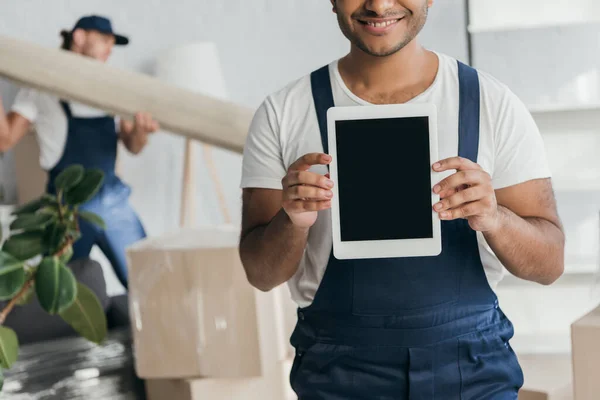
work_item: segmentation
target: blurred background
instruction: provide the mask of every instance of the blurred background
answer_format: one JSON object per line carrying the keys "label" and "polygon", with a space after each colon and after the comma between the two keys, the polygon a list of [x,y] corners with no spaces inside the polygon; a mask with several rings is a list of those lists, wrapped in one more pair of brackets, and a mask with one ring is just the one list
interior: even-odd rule
{"label": "blurred background", "polygon": [[[600,24],[600,3],[596,0],[470,0],[437,0],[420,40],[428,47],[455,57],[493,75],[506,84],[527,104],[542,133],[551,165],[560,214],[567,232],[566,272],[558,282],[547,288],[507,276],[497,290],[503,309],[514,323],[516,332],[512,345],[516,352],[539,354],[569,354],[571,350],[571,323],[597,306],[600,293],[598,286],[600,227]],[[216,81],[206,92],[255,109],[268,93],[346,53],[349,45],[340,32],[328,0],[233,0],[227,1],[181,0],[169,2],[162,0],[64,0],[60,1],[28,0],[5,4],[0,17],[0,34],[51,47],[60,46],[59,30],[70,28],[80,16],[93,13],[110,16],[116,30],[130,36],[131,42],[127,48],[116,48],[109,63],[114,66],[168,79],[168,73],[161,74],[159,67],[171,50],[187,44],[208,43],[215,46],[207,53],[211,63],[198,77],[198,70],[174,83],[202,91],[197,82]],[[121,151],[119,165],[121,177],[133,187],[132,201],[152,238],[174,231],[179,228],[185,139],[162,131],[152,137],[146,149],[137,157]],[[204,152],[197,151],[194,163],[194,226],[216,226],[225,222],[214,183],[205,165]],[[233,224],[240,223],[241,193],[240,189],[241,155],[213,148],[213,158]],[[2,204],[19,203],[14,153],[7,152],[0,161],[0,179]],[[0,79],[0,91],[5,107],[9,110],[19,86]],[[108,266],[104,271],[110,294],[124,292]],[[102,254],[96,250],[92,255],[105,264]]]}

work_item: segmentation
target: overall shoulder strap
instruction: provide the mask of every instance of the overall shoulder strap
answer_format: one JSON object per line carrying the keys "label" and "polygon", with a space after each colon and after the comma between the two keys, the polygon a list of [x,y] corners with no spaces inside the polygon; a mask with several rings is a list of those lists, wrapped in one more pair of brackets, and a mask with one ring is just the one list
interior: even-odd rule
{"label": "overall shoulder strap", "polygon": [[61,106],[67,118],[72,118],[72,114],[70,106],[66,101],[61,100],[60,103]]}
{"label": "overall shoulder strap", "polygon": [[328,109],[334,106],[333,96],[328,65],[327,65],[311,73],[311,85],[314,103],[315,105],[324,152],[328,154],[327,116]]}
{"label": "overall shoulder strap", "polygon": [[464,64],[458,61],[459,93],[459,137],[458,156],[477,162],[479,143],[480,113],[480,89],[478,73],[475,69]]}

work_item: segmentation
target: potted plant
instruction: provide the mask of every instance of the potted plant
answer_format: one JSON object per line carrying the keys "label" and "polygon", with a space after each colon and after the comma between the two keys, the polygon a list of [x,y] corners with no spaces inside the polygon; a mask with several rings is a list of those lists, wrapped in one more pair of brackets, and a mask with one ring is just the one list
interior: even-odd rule
{"label": "potted plant", "polygon": [[9,369],[18,358],[19,342],[16,333],[11,329],[3,326],[7,316],[15,306],[27,304],[35,295],[44,310],[50,314],[61,317],[80,335],[94,343],[101,343],[106,336],[107,328],[106,316],[98,298],[89,288],[78,282],[71,271],[66,265],[73,255],[72,244],[81,237],[78,223],[79,217],[104,228],[104,221],[96,214],[80,209],[80,206],[90,200],[101,187],[104,177],[103,171],[96,169],[85,170],[81,165],[73,165],[63,171],[55,180],[56,195],[45,194],[15,210],[13,214],[15,218],[10,225],[10,235],[0,249],[0,300],[9,302],[0,312],[0,390],[3,383],[2,369]]}

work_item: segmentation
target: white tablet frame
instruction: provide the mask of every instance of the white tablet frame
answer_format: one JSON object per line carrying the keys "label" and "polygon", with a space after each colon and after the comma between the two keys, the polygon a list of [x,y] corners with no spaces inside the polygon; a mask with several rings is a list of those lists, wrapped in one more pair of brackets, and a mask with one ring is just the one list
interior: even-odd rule
{"label": "white tablet frame", "polygon": [[[403,104],[339,107],[331,107],[327,113],[328,137],[329,154],[332,158],[330,166],[330,176],[334,183],[331,213],[333,240],[333,254],[338,259],[386,258],[438,256],[441,252],[441,223],[438,213],[434,211],[432,207],[431,220],[433,231],[433,237],[425,239],[404,239],[357,241],[341,241],[339,198],[338,188],[335,184],[338,180],[337,152],[336,139],[336,121],[347,120],[416,117],[428,117],[429,127],[430,162],[431,166],[438,161],[437,109],[435,105],[430,103],[423,103],[419,104]],[[439,200],[439,196],[433,192],[433,186],[439,182],[439,174],[431,169],[431,199],[433,207]]]}

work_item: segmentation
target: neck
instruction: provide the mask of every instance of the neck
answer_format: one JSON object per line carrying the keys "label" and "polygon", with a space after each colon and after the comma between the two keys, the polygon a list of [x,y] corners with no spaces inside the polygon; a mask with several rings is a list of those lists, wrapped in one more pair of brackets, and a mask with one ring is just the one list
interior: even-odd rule
{"label": "neck", "polygon": [[339,71],[346,84],[353,92],[361,97],[369,97],[368,93],[389,93],[403,92],[416,87],[423,87],[424,91],[433,81],[437,73],[438,65],[438,57],[421,46],[416,39],[397,52],[389,56],[383,57],[377,57],[368,54],[353,45],[349,54],[339,61]]}

